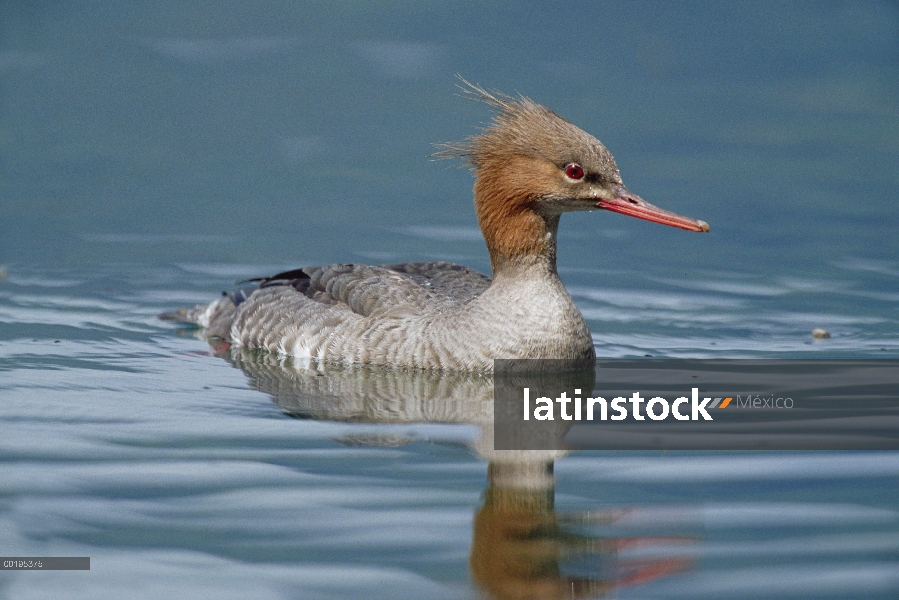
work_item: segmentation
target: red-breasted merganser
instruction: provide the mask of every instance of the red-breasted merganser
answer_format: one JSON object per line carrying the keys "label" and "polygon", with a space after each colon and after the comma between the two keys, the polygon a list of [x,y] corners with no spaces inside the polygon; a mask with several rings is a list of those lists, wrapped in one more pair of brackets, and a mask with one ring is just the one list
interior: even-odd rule
{"label": "red-breasted merganser", "polygon": [[166,318],[199,325],[208,338],[219,338],[231,344],[321,361],[396,367],[469,371],[491,371],[494,359],[568,359],[592,361],[596,354],[587,324],[559,278],[556,267],[556,240],[560,216],[562,212],[604,209],[691,231],[708,232],[709,224],[657,208],[630,192],[623,184],[613,156],[597,139],[528,97],[511,97],[466,83],[465,92],[497,109],[491,126],[462,143],[445,145],[438,156],[466,158],[475,172],[474,208],[491,257],[493,278],[466,267],[442,262],[423,262],[374,266],[342,264],[303,268],[256,280],[256,286],[230,294],[213,303],[162,315]]}

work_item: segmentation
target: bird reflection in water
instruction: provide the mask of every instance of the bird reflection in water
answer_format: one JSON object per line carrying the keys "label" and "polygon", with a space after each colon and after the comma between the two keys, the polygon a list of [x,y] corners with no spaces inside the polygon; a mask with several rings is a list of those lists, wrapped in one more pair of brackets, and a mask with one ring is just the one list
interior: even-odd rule
{"label": "bird reflection in water", "polygon": [[[446,373],[427,371],[402,371],[364,367],[321,365],[259,351],[222,347],[218,355],[246,373],[252,387],[269,395],[286,414],[299,418],[371,424],[452,423],[475,424],[482,433],[471,446],[473,451],[488,461],[488,485],[474,519],[469,569],[475,582],[489,597],[499,599],[599,598],[623,587],[637,585],[689,570],[691,563],[686,546],[696,538],[688,535],[604,535],[599,531],[632,512],[626,507],[562,514],[555,512],[554,460],[565,455],[565,451],[527,451],[493,450],[493,378],[488,374]],[[415,440],[389,432],[373,435],[366,433],[340,441],[356,445],[396,445]]]}
{"label": "bird reflection in water", "polygon": [[[675,553],[692,540],[686,536],[594,536],[575,533],[578,528],[599,528],[610,525],[630,511],[624,507],[592,512],[559,514],[554,509],[553,462],[515,463],[491,462],[488,468],[489,481],[483,505],[475,516],[470,568],[476,583],[493,598],[515,600],[540,600],[602,597],[619,588],[643,583],[687,570],[690,566],[690,558]],[[628,557],[626,552],[637,547],[657,556],[653,558]],[[663,551],[673,544],[675,554]]]}

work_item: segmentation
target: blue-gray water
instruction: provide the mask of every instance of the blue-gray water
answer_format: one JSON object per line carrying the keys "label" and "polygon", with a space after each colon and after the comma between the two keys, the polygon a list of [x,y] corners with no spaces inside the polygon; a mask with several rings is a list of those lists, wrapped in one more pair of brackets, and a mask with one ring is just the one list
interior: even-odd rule
{"label": "blue-gray water", "polygon": [[[236,280],[312,263],[444,259],[489,269],[471,208],[471,175],[449,163],[428,161],[434,143],[462,139],[490,118],[487,107],[454,96],[455,72],[488,87],[527,94],[597,136],[614,152],[627,186],[652,203],[711,223],[711,234],[691,234],[607,213],[565,215],[560,232],[559,271],[591,325],[599,356],[899,358],[899,7],[890,2],[628,3],[120,3],[0,2],[0,556],[91,556],[91,572],[2,572],[0,598],[428,598],[519,597],[546,589],[629,598],[893,598],[899,595],[899,453],[576,453],[555,461],[553,502],[507,496],[475,451],[476,425],[403,419],[387,398],[386,419],[319,415],[301,420],[243,371],[155,318],[158,312],[211,299]],[[813,340],[813,328],[828,329],[831,339]]]}

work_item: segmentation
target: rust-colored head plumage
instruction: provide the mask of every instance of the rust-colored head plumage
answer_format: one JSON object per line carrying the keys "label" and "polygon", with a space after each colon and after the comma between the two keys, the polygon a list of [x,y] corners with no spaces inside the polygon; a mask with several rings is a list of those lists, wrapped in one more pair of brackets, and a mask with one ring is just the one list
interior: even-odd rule
{"label": "rust-colored head plumage", "polygon": [[440,151],[434,155],[443,158],[463,158],[478,171],[497,160],[505,161],[514,156],[545,160],[561,168],[573,163],[581,165],[590,173],[598,174],[614,183],[621,182],[617,166],[611,154],[600,141],[552,111],[524,96],[513,97],[496,91],[490,91],[460,78],[463,84],[459,86],[465,96],[485,103],[497,109],[492,124],[484,128],[481,133],[460,142],[439,145]]}
{"label": "rust-colored head plumage", "polygon": [[462,158],[472,166],[476,174],[475,193],[475,209],[491,255],[495,272],[500,263],[523,256],[545,256],[554,264],[556,229],[560,212],[579,210],[595,210],[597,198],[614,196],[613,186],[621,184],[619,172],[611,154],[598,140],[547,108],[523,96],[513,97],[472,84],[460,78],[465,96],[485,103],[497,109],[492,123],[476,135],[461,142],[442,145],[436,156],[444,158]]}
{"label": "rust-colored head plumage", "polygon": [[478,134],[462,142],[442,145],[436,156],[462,158],[474,168],[476,179],[474,190],[475,210],[490,253],[495,273],[504,265],[543,260],[549,269],[555,269],[555,240],[560,215],[564,212],[603,209],[693,231],[708,231],[707,224],[654,207],[629,191],[623,184],[614,158],[599,140],[548,109],[523,96],[513,97],[472,84],[461,78],[463,94],[497,109],[492,122]]}

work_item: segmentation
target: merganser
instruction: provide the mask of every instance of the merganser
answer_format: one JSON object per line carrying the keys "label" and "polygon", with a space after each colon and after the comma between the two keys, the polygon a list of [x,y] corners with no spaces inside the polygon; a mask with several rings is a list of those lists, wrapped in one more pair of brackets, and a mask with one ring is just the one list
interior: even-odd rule
{"label": "merganser", "polygon": [[207,336],[238,347],[252,347],[316,361],[458,371],[492,371],[494,359],[564,359],[592,362],[596,356],[587,323],[557,275],[556,248],[559,219],[562,212],[604,209],[691,231],[709,232],[708,224],[655,207],[629,191],[623,183],[614,158],[601,142],[555,113],[523,96],[513,97],[464,82],[464,93],[497,109],[490,127],[460,143],[443,145],[437,156],[463,158],[475,173],[474,206],[491,259],[493,278],[467,267],[443,262],[422,262],[373,266],[350,264],[335,264],[297,269],[254,280],[255,286],[229,294],[212,303],[161,315],[167,319],[199,325]]}

